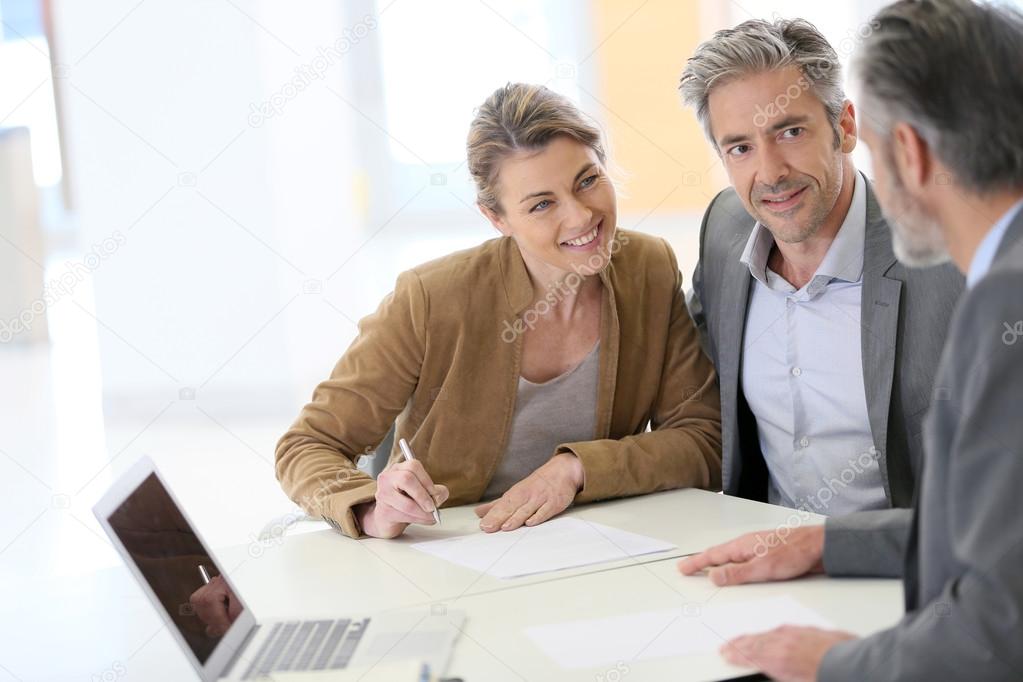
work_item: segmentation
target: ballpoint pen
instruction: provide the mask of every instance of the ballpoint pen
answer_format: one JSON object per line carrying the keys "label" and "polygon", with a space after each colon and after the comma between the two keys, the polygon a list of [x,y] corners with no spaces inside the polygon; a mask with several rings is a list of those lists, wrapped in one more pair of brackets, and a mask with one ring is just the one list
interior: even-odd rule
{"label": "ballpoint pen", "polygon": [[199,573],[204,584],[208,584],[211,582],[211,578],[206,568],[201,564],[199,564],[198,569]]}
{"label": "ballpoint pen", "polygon": [[[416,459],[409,445],[406,440],[403,438],[399,440],[399,446],[406,461],[410,462],[416,460]],[[440,514],[435,501],[434,502],[433,516],[438,526],[441,522]],[[433,497],[431,492],[431,498]]]}

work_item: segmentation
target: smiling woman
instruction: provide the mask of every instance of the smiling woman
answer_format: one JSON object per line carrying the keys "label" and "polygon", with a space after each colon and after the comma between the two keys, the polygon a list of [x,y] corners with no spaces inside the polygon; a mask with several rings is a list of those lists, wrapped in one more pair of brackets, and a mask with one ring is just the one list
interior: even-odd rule
{"label": "smiling woman", "polygon": [[[349,536],[395,537],[411,523],[432,524],[435,506],[484,502],[476,508],[485,532],[541,523],[574,503],[689,486],[715,489],[720,486],[720,415],[716,377],[685,306],[676,258],[666,241],[616,229],[616,198],[600,133],[569,100],[541,86],[512,84],[499,89],[480,107],[468,133],[468,163],[477,186],[479,209],[503,236],[404,272],[377,312],[361,321],[359,335],[277,446],[277,474],[286,492],[310,513],[330,518]],[[396,447],[376,482],[355,467],[355,459],[381,442],[393,422],[418,456],[405,462]]]}

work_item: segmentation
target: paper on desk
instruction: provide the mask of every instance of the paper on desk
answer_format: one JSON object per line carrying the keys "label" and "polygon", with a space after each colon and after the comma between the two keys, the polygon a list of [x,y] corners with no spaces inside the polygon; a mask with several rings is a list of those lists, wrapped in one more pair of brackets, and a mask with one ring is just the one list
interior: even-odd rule
{"label": "paper on desk", "polygon": [[522,527],[513,531],[486,534],[481,533],[413,544],[413,548],[463,566],[504,579],[613,561],[675,549],[675,545],[655,539],[596,523],[568,517],[554,520],[532,527]]}
{"label": "paper on desk", "polygon": [[738,636],[765,631],[784,624],[834,629],[834,625],[788,595],[768,598],[710,606],[688,605],[684,608],[643,612],[598,619],[580,620],[529,627],[524,631],[537,647],[564,668],[585,668],[627,661],[680,656],[715,654],[724,643]]}

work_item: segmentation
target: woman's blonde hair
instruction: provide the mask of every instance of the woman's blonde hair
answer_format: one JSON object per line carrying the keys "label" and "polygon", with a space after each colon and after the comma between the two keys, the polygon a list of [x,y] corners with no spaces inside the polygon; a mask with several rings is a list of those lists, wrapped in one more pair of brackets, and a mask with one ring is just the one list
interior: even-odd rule
{"label": "woman's blonde hair", "polygon": [[539,151],[556,135],[566,135],[593,149],[602,165],[606,165],[606,152],[600,128],[590,120],[566,97],[540,85],[510,83],[495,91],[478,109],[470,127],[467,144],[468,168],[476,184],[478,204],[498,213],[502,212],[497,196],[497,174],[501,160],[518,151]]}

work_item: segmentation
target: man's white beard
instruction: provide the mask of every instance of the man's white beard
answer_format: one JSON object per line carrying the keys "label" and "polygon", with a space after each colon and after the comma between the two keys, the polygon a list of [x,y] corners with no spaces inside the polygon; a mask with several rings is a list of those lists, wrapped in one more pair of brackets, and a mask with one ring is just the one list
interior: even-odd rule
{"label": "man's white beard", "polygon": [[888,220],[892,232],[894,253],[899,261],[910,267],[921,268],[935,266],[950,261],[950,255],[944,243],[939,227],[932,223],[922,230],[916,231],[906,227],[904,222]]}
{"label": "man's white beard", "polygon": [[897,181],[889,189],[888,195],[894,204],[891,218],[886,211],[882,211],[892,231],[893,250],[899,261],[908,266],[921,268],[935,266],[949,261],[951,257],[948,251],[943,232],[939,224],[911,199],[906,196],[905,189]]}

